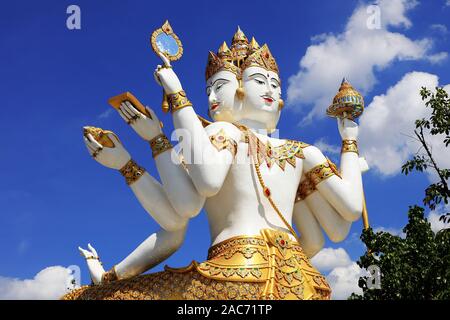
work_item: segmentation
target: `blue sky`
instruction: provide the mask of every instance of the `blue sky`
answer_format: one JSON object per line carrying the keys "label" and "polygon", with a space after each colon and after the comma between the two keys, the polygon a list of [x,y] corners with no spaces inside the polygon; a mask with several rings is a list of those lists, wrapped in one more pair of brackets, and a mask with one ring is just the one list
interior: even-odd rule
{"label": "blue sky", "polygon": [[[149,46],[150,33],[168,18],[184,45],[184,56],[173,65],[199,114],[206,115],[207,103],[204,85],[204,71],[208,50],[216,50],[224,40],[230,41],[238,24],[248,37],[255,36],[258,42],[268,44],[280,67],[285,99],[290,78],[299,72],[299,63],[309,47],[320,40],[311,38],[320,34],[342,34],[354,10],[363,3],[356,1],[323,1],[312,4],[308,1],[229,1],[225,4],[211,1],[173,1],[168,8],[145,1],[47,1],[33,2],[15,1],[2,4],[0,23],[0,84],[3,107],[0,124],[2,140],[0,192],[0,277],[30,278],[47,266],[79,264],[82,268],[84,284],[90,280],[84,262],[76,247],[91,242],[98,251],[107,268],[120,261],[143,240],[158,229],[157,225],[140,206],[118,172],[104,168],[90,158],[82,141],[82,125],[94,125],[117,132],[134,159],[155,176],[156,172],[149,146],[138,137],[107,104],[108,97],[130,90],[143,102],[153,107],[165,125],[166,134],[172,127],[170,115],[163,115],[160,109],[161,89],[153,80],[153,70],[160,62]],[[421,202],[424,188],[429,182],[427,175],[402,176],[397,172],[386,175],[375,168],[363,176],[371,225],[399,229],[406,223],[408,206]],[[421,2],[404,13],[412,24],[408,27],[392,25],[389,29],[415,41],[426,38],[433,41],[425,56],[449,51],[450,7],[445,5],[446,0]],[[409,72],[418,71],[438,76],[440,85],[450,84],[450,60],[442,56],[438,62],[418,57],[401,61],[394,59],[381,68],[374,66],[375,83],[365,92],[366,105],[370,104],[374,96],[383,95]],[[313,109],[313,104],[295,101],[284,110],[279,127],[281,136],[313,143],[321,139],[331,146],[340,144],[336,124],[331,118],[315,117],[310,124],[302,124],[302,119]],[[185,266],[192,260],[204,260],[209,243],[209,233],[206,218],[204,212],[191,221],[183,247],[165,262],[172,266]],[[81,7],[81,30],[67,30],[66,25],[66,7],[75,3]],[[354,261],[363,252],[359,240],[351,237],[339,245],[327,242],[326,247],[343,247]],[[359,221],[352,226],[351,234],[359,234],[363,224]],[[389,139],[380,132],[379,139]],[[340,81],[336,78],[335,92]]]}

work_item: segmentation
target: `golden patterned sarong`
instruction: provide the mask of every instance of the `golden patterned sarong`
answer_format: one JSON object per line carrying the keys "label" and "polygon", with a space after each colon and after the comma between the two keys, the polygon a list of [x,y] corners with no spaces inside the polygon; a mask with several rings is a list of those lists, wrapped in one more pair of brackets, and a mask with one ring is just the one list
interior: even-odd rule
{"label": "golden patterned sarong", "polygon": [[331,292],[330,288],[324,277],[312,266],[298,243],[292,240],[287,233],[270,229],[262,229],[261,235],[233,237],[211,247],[208,252],[208,259],[201,263],[194,261],[188,266],[183,268],[175,268],[165,267],[165,271],[112,282],[95,286],[84,286],[67,294],[62,298],[67,300],[78,299],[140,299],[145,300],[150,299],[189,300],[202,299],[236,300],[247,299],[257,300],[262,299],[293,299],[298,300],[329,299]]}

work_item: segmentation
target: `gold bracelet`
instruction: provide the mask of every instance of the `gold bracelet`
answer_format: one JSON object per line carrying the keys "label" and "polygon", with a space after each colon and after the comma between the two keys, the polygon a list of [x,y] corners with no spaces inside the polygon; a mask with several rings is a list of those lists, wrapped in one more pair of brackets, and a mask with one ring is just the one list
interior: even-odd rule
{"label": "gold bracelet", "polygon": [[305,199],[308,196],[313,193],[316,189],[314,185],[311,181],[309,177],[309,175],[307,175],[304,181],[301,182],[297,190],[297,192],[295,202],[298,202]]}
{"label": "gold bracelet", "polygon": [[178,110],[188,106],[192,106],[192,104],[188,99],[184,90],[175,93],[169,94],[167,94],[168,100],[171,107],[171,111],[172,113]]}
{"label": "gold bracelet", "polygon": [[115,269],[115,266],[114,266],[108,271],[107,271],[102,275],[101,282],[103,284],[109,283],[113,281],[119,280]]}
{"label": "gold bracelet", "polygon": [[336,175],[340,177],[340,175],[335,165],[328,159],[325,163],[320,164],[316,166],[306,173],[306,178],[309,178],[314,187],[316,187],[319,183],[328,178],[334,175]]}
{"label": "gold bracelet", "polygon": [[163,134],[159,134],[151,140],[150,139],[150,144],[152,151],[153,158],[164,152],[173,148],[173,146],[170,142],[168,138]]}
{"label": "gold bracelet", "polygon": [[124,167],[119,170],[120,172],[125,178],[127,184],[130,185],[135,182],[145,173],[145,168],[141,167],[135,162],[131,159],[126,163]]}
{"label": "gold bracelet", "polygon": [[357,154],[358,154],[358,150],[357,141],[355,140],[343,140],[342,143],[341,153],[348,152],[354,152]]}

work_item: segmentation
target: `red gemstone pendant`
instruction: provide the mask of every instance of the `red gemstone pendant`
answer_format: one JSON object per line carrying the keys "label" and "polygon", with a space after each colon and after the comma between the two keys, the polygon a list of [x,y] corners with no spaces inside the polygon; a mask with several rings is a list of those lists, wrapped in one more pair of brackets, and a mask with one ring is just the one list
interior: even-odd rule
{"label": "red gemstone pendant", "polygon": [[271,192],[269,188],[265,187],[264,190],[264,194],[267,198],[268,197],[271,195]]}

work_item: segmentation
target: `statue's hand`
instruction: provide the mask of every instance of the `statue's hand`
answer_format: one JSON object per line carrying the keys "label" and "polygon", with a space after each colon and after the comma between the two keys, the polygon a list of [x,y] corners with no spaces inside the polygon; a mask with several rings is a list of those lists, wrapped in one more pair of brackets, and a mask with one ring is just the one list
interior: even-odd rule
{"label": "statue's hand", "polygon": [[169,59],[162,54],[159,55],[164,62],[164,66],[158,65],[154,73],[155,79],[158,84],[162,85],[166,93],[169,94],[181,91],[182,87],[177,75],[175,73],[170,64]]}
{"label": "statue's hand", "polygon": [[102,277],[105,272],[105,271],[99,259],[97,252],[94,247],[91,246],[91,244],[88,244],[88,249],[90,250],[86,250],[80,247],[78,247],[80,253],[86,260],[91,277],[92,281],[96,284],[102,283],[101,282]]}
{"label": "statue's hand", "polygon": [[338,118],[337,120],[338,124],[339,132],[341,136],[342,140],[357,140],[358,134],[358,127],[357,123],[351,120],[344,118]]}
{"label": "statue's hand", "polygon": [[129,101],[124,101],[126,102],[122,102],[118,110],[120,115],[136,132],[139,136],[145,140],[149,141],[158,135],[162,133],[161,127],[162,127],[161,123],[153,110],[147,107],[146,108],[148,115],[144,114],[136,109]]}
{"label": "statue's hand", "polygon": [[84,137],[84,141],[89,152],[94,159],[101,164],[109,168],[116,169],[118,170],[124,167],[125,165],[131,158],[128,152],[126,151],[116,135],[110,132],[106,134],[108,138],[112,141],[112,147],[104,146],[97,141],[90,132],[85,129],[90,127],[85,127]]}

